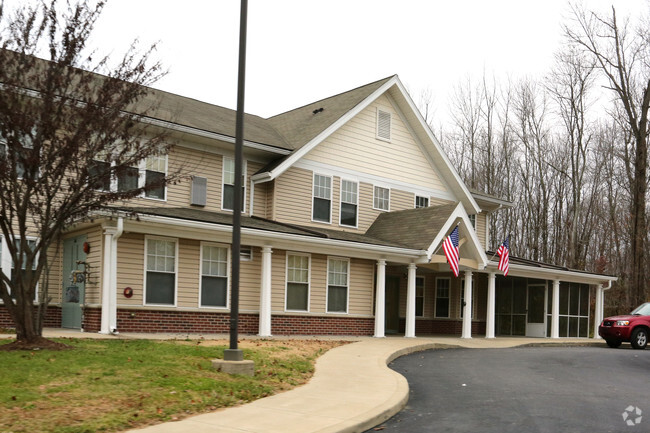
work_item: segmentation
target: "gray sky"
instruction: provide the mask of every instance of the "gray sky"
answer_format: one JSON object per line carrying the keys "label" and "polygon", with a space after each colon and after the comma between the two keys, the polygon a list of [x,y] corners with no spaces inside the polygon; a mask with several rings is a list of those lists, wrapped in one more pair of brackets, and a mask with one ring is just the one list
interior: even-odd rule
{"label": "gray sky", "polygon": [[[562,39],[561,24],[570,14],[567,2],[562,0],[529,1],[515,0],[458,0],[454,1],[378,0],[249,0],[247,74],[245,107],[247,112],[267,117],[305,104],[397,73],[415,98],[425,89],[431,89],[440,117],[453,87],[466,77],[480,77],[484,72],[500,77],[541,76],[548,71]],[[233,109],[236,103],[239,20],[239,0],[111,0],[105,9],[91,44],[101,52],[123,53],[131,40],[138,37],[144,46],[160,40],[158,56],[170,73],[154,87]],[[607,10],[614,3],[618,13],[647,11],[648,0],[588,0],[588,7]]]}

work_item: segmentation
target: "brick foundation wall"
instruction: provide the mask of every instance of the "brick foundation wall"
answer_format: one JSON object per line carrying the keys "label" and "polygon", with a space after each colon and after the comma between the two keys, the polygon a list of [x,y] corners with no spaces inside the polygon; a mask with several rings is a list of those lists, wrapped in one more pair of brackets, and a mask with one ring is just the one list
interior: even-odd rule
{"label": "brick foundation wall", "polygon": [[[230,329],[230,313],[206,312],[169,311],[142,310],[117,310],[117,326],[119,332],[145,332],[156,333],[160,332],[181,333],[228,333]],[[353,335],[357,336],[374,335],[374,318],[291,316],[272,316],[271,323],[271,331],[273,335]],[[239,332],[243,334],[257,334],[259,330],[258,314],[239,314]],[[85,312],[85,331],[100,331],[101,321],[101,310],[88,308]]]}
{"label": "brick foundation wall", "polygon": [[327,317],[299,316],[272,316],[271,323],[271,333],[274,335],[339,335],[370,336],[374,334],[374,318]]}
{"label": "brick foundation wall", "polygon": [[[431,334],[462,335],[462,320],[447,320],[425,319],[417,319],[415,332],[417,337],[418,334]],[[472,335],[485,335],[486,323],[482,322],[472,321]],[[404,333],[405,327],[405,319],[400,319],[400,331]]]}
{"label": "brick foundation wall", "polygon": [[[57,306],[51,306],[47,309],[45,317],[44,326],[46,327],[61,328],[61,308]],[[7,310],[4,306],[0,306],[0,328],[7,328],[11,329],[15,328],[15,325],[9,314]]]}

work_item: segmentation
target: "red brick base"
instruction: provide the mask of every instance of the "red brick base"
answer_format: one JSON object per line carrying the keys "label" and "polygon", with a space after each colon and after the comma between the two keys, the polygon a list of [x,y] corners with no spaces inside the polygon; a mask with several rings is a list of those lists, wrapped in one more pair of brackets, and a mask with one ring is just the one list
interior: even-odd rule
{"label": "red brick base", "polygon": [[[163,311],[147,310],[117,310],[117,328],[121,332],[176,333],[229,333],[230,313],[212,312]],[[274,315],[271,320],[271,331],[273,335],[339,335],[370,336],[374,334],[374,318],[358,318],[331,316],[296,316]],[[462,320],[420,320],[416,321],[416,335],[435,334],[460,335],[462,330]],[[84,314],[84,331],[97,332],[101,329],[101,308],[86,308]],[[239,314],[239,333],[244,334],[257,334],[259,329],[258,314]],[[57,306],[48,307],[44,327],[61,328],[61,308]],[[0,328],[15,328],[14,324],[5,308],[0,308]],[[472,334],[478,335],[485,334],[485,322],[472,322]],[[405,320],[400,318],[400,331],[404,332]]]}
{"label": "red brick base", "polygon": [[[44,327],[52,327],[57,328],[61,327],[61,308],[57,306],[49,306],[46,312],[44,323]],[[9,314],[7,310],[4,306],[0,306],[0,328],[7,328],[11,329],[15,328],[15,325]]]}

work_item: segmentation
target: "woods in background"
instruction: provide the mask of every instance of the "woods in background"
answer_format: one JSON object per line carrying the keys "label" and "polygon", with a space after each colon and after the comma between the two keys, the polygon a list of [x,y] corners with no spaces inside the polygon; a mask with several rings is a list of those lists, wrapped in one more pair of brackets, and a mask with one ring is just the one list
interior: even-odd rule
{"label": "woods in background", "polygon": [[[480,82],[465,81],[456,88],[452,102],[452,127],[447,130],[438,130],[443,146],[466,183],[473,189],[514,202],[516,207],[494,213],[490,222],[490,249],[495,250],[503,239],[510,233],[512,254],[516,256],[593,272],[616,275],[620,278],[606,295],[606,314],[624,312],[650,299],[646,270],[650,268],[649,258],[645,251],[648,244],[647,221],[647,117],[650,104],[650,27],[647,20],[639,17],[620,19],[613,8],[609,14],[601,15],[573,6],[573,18],[564,28],[566,43],[546,77],[542,80],[524,79],[502,83],[484,76]],[[423,113],[430,112],[429,101],[425,96]]]}

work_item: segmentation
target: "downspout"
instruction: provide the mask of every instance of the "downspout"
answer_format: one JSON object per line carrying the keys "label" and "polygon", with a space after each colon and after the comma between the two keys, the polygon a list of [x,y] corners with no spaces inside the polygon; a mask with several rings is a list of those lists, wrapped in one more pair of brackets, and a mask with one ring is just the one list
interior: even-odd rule
{"label": "downspout", "polygon": [[123,217],[118,217],[116,231],[112,238],[111,257],[111,266],[110,271],[111,275],[110,282],[110,295],[111,293],[109,312],[109,329],[111,334],[118,334],[117,327],[117,242],[123,233]]}
{"label": "downspout", "polygon": [[604,317],[604,292],[612,287],[612,280],[608,280],[607,286],[603,285],[597,288],[596,296],[595,315],[593,326],[593,339],[599,339],[601,338],[598,333],[599,326],[602,322]]}

